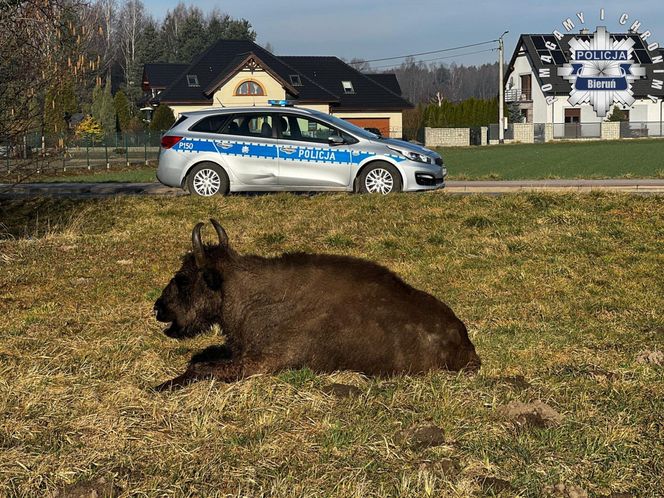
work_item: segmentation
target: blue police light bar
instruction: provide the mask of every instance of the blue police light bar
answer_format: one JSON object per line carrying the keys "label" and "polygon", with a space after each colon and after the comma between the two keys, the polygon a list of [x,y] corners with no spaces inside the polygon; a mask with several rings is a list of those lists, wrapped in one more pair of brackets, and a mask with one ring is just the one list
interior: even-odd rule
{"label": "blue police light bar", "polygon": [[284,107],[288,106],[292,106],[294,105],[292,101],[286,100],[268,100],[268,104],[274,106],[280,106]]}

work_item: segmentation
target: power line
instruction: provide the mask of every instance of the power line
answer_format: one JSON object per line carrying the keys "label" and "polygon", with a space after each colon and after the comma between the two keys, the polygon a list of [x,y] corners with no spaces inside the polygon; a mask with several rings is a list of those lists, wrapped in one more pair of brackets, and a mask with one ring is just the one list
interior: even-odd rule
{"label": "power line", "polygon": [[[452,59],[454,58],[483,53],[492,52],[498,50],[494,48],[493,49],[489,49],[458,54],[436,58],[419,60],[414,62],[418,63],[423,62],[427,62],[448,59]],[[370,67],[370,69],[377,69],[391,67],[397,67],[393,64],[388,64],[390,65],[374,66]]]}
{"label": "power line", "polygon": [[479,46],[500,41],[497,39],[487,41],[461,46],[437,50],[425,52],[410,54],[399,56],[391,57],[369,60],[364,60],[351,62],[348,64],[357,64],[390,60],[401,59],[403,58],[420,56],[457,50]]}

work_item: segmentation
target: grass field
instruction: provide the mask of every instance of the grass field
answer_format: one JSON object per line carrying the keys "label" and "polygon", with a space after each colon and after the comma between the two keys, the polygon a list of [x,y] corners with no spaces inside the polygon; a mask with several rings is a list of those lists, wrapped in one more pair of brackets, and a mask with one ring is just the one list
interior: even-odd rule
{"label": "grass field", "polygon": [[[580,195],[519,194],[496,197],[453,197],[436,194],[381,197],[340,195],[197,198],[124,198],[78,201],[63,199],[6,202],[0,208],[2,235],[0,242],[0,496],[68,496],[80,491],[127,496],[366,497],[389,496],[542,496],[545,487],[559,483],[581,487],[592,496],[662,496],[664,469],[664,366],[636,361],[642,351],[664,351],[664,204],[661,197],[598,194]],[[156,394],[149,388],[180,372],[193,352],[221,341],[215,333],[180,343],[165,337],[151,313],[152,303],[179,265],[179,256],[189,249],[192,224],[212,216],[222,220],[237,251],[270,255],[296,250],[349,254],[376,260],[400,274],[406,281],[445,300],[466,323],[484,365],[477,375],[443,373],[375,379],[348,372],[320,376],[306,370],[250,378],[230,385],[206,381],[174,393]],[[512,401],[530,402],[542,400],[562,415],[562,423],[551,427],[520,427],[501,415],[500,407]],[[429,424],[442,429],[445,440],[434,446],[414,444],[408,432]],[[334,382],[358,387],[357,396],[339,397],[324,392]]]}
{"label": "grass field", "polygon": [[[639,140],[635,141],[596,142],[564,142],[531,145],[523,144],[483,147],[452,148],[438,149],[445,159],[451,180],[475,180],[486,179],[509,180],[531,179],[618,178],[664,178],[664,140]],[[155,166],[115,171],[98,170],[95,174],[83,169],[77,173],[73,170],[49,176],[38,176],[29,181],[56,182],[60,181],[89,182],[101,181],[146,182],[155,181]]]}
{"label": "grass field", "polygon": [[[70,169],[66,171],[50,172],[39,174],[33,174],[25,178],[21,183],[44,182],[73,182],[77,183],[100,182],[131,182],[135,183],[156,182],[156,173],[157,163],[147,166],[136,165],[127,167],[125,166],[108,170],[104,167],[90,170],[86,168]],[[15,181],[15,178],[9,178],[10,181]]]}
{"label": "grass field", "polygon": [[653,140],[590,142],[562,142],[542,144],[515,144],[500,146],[461,148],[448,148],[439,150],[443,155],[448,166],[451,179],[491,179],[514,180],[524,179],[571,178],[664,178],[664,140]]}

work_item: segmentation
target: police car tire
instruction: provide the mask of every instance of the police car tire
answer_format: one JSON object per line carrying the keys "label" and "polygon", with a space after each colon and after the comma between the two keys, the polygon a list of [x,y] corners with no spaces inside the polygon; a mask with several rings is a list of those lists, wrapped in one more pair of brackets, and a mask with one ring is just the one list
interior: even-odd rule
{"label": "police car tire", "polygon": [[228,176],[222,168],[213,162],[204,162],[194,166],[187,175],[186,186],[189,193],[196,196],[201,196],[205,197],[206,195],[197,191],[194,184],[197,174],[204,170],[210,170],[216,173],[219,179],[219,184],[218,188],[215,192],[206,196],[225,195],[228,193],[230,184]]}
{"label": "police car tire", "polygon": [[379,193],[377,192],[370,192],[366,185],[367,177],[374,175],[381,170],[388,172],[392,179],[392,187],[390,191],[383,194],[384,195],[402,191],[402,183],[401,176],[397,169],[389,163],[383,162],[377,162],[372,164],[363,170],[359,178],[359,193]]}

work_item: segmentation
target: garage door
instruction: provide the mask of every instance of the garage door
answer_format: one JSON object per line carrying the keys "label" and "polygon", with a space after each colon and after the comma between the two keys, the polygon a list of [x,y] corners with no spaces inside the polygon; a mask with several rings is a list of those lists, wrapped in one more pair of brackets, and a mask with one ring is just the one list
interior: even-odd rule
{"label": "garage door", "polygon": [[390,122],[389,118],[343,118],[346,120],[357,126],[364,128],[375,128],[380,130],[382,136],[386,137],[390,137]]}

